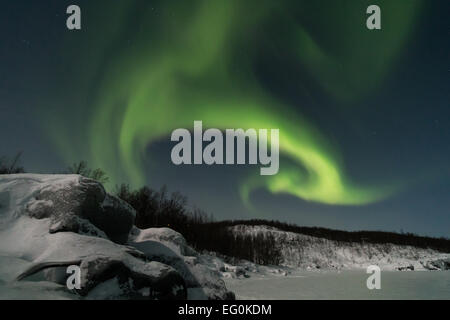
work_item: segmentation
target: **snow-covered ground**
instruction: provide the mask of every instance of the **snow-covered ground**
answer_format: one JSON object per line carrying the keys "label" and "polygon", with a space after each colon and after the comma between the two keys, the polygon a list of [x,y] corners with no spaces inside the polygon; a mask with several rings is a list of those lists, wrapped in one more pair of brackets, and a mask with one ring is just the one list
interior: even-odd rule
{"label": "snow-covered ground", "polygon": [[274,274],[255,274],[247,278],[227,278],[225,281],[228,288],[235,292],[237,299],[262,299],[266,300],[275,299],[292,300],[339,299],[347,300],[370,299],[450,299],[450,271],[419,271],[415,272],[381,271],[381,290],[369,290],[366,285],[367,279],[370,275],[361,270],[332,271],[334,270],[310,271],[298,270],[286,276]]}

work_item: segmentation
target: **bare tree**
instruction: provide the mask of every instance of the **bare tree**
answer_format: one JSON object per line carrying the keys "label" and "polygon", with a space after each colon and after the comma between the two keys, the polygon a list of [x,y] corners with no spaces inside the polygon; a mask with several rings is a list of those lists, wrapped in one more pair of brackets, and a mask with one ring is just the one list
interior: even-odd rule
{"label": "bare tree", "polygon": [[109,181],[109,179],[106,174],[102,169],[98,168],[93,170],[88,167],[88,165],[87,161],[80,161],[67,168],[67,173],[74,174],[78,174],[88,178],[90,178],[104,184],[105,183]]}
{"label": "bare tree", "polygon": [[20,159],[22,155],[22,152],[18,152],[11,162],[8,161],[6,157],[4,157],[0,158],[0,174],[12,174],[23,173],[25,172],[24,168],[19,165]]}

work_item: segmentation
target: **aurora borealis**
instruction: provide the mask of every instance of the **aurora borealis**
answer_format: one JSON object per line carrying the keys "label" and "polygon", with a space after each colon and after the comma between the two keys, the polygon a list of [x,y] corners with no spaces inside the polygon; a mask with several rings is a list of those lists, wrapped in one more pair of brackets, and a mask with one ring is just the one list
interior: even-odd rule
{"label": "aurora borealis", "polygon": [[[353,186],[347,179],[331,151],[327,149],[319,131],[312,128],[308,121],[300,117],[288,119],[280,115],[284,106],[260,89],[258,81],[252,77],[248,60],[253,59],[252,48],[241,42],[256,37],[253,27],[262,26],[274,11],[289,25],[292,33],[282,45],[287,49],[298,47],[298,61],[310,67],[314,76],[333,77],[320,70],[323,65],[330,64],[332,70],[337,64],[329,60],[339,59],[332,56],[328,59],[304,28],[287,12],[288,8],[278,8],[273,1],[260,3],[258,13],[250,25],[247,16],[248,8],[242,8],[242,1],[198,1],[191,4],[188,15],[185,7],[178,4],[162,8],[162,18],[157,25],[143,13],[143,33],[129,36],[138,45],[132,50],[124,50],[106,71],[106,80],[98,101],[94,106],[96,112],[91,137],[94,163],[108,172],[118,147],[118,160],[133,185],[142,186],[146,180],[140,155],[151,141],[166,136],[174,129],[188,126],[193,120],[201,119],[207,126],[221,128],[280,128],[281,152],[308,171],[303,177],[299,170],[282,168],[280,174],[262,182],[270,191],[290,193],[304,199],[333,204],[356,204],[374,201],[385,195],[382,191]],[[387,66],[396,49],[389,46],[389,40],[401,43],[414,19],[414,6],[408,5],[404,16],[395,19],[398,23],[380,45],[380,53]],[[359,68],[352,65],[377,53],[377,46],[369,45],[360,46],[362,52],[356,52],[357,60],[346,61],[349,49],[344,47],[343,64],[350,64],[350,70]],[[123,111],[119,132],[109,133],[109,124]],[[350,36],[366,43],[371,35],[358,32]],[[248,53],[244,61],[234,55],[235,46]],[[367,71],[375,78],[382,78],[384,69]],[[331,91],[336,91],[340,83],[339,77],[335,83],[331,82]],[[235,74],[230,66],[235,61],[239,66],[239,73]],[[152,30],[156,28],[167,36],[153,36]],[[362,89],[355,85],[354,91],[357,96]],[[365,29],[355,23],[354,29],[361,30]],[[118,104],[121,111],[114,110]],[[149,10],[149,4],[143,10]],[[245,182],[243,188],[249,188]]]}
{"label": "aurora borealis", "polygon": [[[216,193],[204,205],[213,212],[228,202],[240,202],[238,215],[253,215],[261,209],[258,193],[270,194],[272,203],[289,196],[289,212],[298,211],[301,218],[302,206],[316,206],[340,212],[378,204],[400,196],[414,185],[436,182],[434,169],[444,163],[424,166],[420,159],[416,167],[427,168],[427,172],[402,169],[408,167],[384,155],[395,148],[395,139],[379,140],[367,145],[376,151],[366,151],[361,134],[381,115],[392,113],[386,109],[387,98],[377,101],[378,95],[386,94],[391,83],[401,83],[398,65],[407,59],[415,45],[415,40],[436,8],[422,0],[395,1],[381,0],[375,2],[382,8],[383,30],[367,31],[365,9],[373,1],[237,1],[103,1],[77,1],[82,10],[82,30],[68,32],[64,27],[66,1],[49,1],[48,9],[32,5],[38,21],[47,21],[31,35],[40,46],[26,64],[31,66],[23,73],[37,84],[22,103],[34,106],[25,112],[33,121],[34,130],[42,133],[46,146],[55,156],[54,161],[63,166],[84,158],[91,166],[103,168],[110,177],[109,189],[124,181],[135,187],[155,183],[172,183],[169,170],[179,173],[189,168],[174,168],[160,162],[168,161],[170,154],[155,151],[160,146],[165,151],[170,143],[170,133],[177,128],[191,128],[194,120],[202,120],[205,127],[225,129],[230,128],[280,129],[280,172],[275,176],[261,177],[251,168],[228,169],[226,174],[220,172],[221,168],[200,167],[194,169],[199,178],[182,184],[189,190],[197,190],[196,205],[203,206],[201,194],[209,194],[211,185],[217,187]],[[390,109],[405,103],[398,96],[390,100]],[[266,216],[283,219],[283,207],[276,213],[261,213]],[[30,1],[19,1],[11,11],[27,5]],[[37,31],[49,30],[40,41]],[[405,160],[416,156],[405,151]],[[61,22],[62,30],[55,28]]]}

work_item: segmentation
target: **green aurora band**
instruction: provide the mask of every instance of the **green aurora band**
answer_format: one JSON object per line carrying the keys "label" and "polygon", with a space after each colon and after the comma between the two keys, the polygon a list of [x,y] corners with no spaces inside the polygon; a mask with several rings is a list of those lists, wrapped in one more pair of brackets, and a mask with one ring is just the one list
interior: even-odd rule
{"label": "green aurora band", "polygon": [[[286,193],[305,200],[335,205],[359,205],[378,201],[392,194],[398,188],[393,186],[362,186],[354,183],[345,175],[343,162],[338,151],[316,127],[295,110],[267,92],[253,71],[253,63],[260,53],[262,43],[268,48],[289,52],[293,57],[287,62],[302,66],[324,91],[337,101],[350,104],[363,98],[379,86],[398,57],[402,47],[409,38],[423,1],[376,1],[382,7],[383,31],[371,32],[365,28],[365,10],[371,1],[260,1],[252,3],[238,0],[199,1],[159,1],[157,16],[153,5],[140,5],[138,11],[133,1],[108,3],[108,15],[115,27],[109,27],[107,34],[89,39],[85,44],[90,53],[80,60],[85,60],[85,70],[93,70],[108,50],[112,57],[102,64],[102,75],[93,108],[93,115],[88,133],[89,150],[84,151],[92,165],[103,168],[110,176],[112,183],[128,181],[135,187],[144,185],[147,179],[144,163],[146,148],[154,141],[165,138],[176,128],[192,128],[194,120],[202,120],[205,128],[278,128],[280,132],[280,154],[287,162],[282,162],[278,175],[261,177],[257,169],[239,185],[242,198],[249,206],[250,193],[257,188],[265,188],[273,193]],[[67,140],[60,134],[57,142],[68,160],[73,161],[73,152],[67,152]],[[138,31],[132,33],[123,31],[133,23],[139,25]],[[123,48],[112,44],[122,42],[126,39],[133,45]]]}

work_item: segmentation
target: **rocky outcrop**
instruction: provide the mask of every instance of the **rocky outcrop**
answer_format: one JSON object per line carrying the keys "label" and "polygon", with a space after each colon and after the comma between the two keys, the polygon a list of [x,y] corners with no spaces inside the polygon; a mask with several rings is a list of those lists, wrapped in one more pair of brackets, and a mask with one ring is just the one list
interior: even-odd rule
{"label": "rocky outcrop", "polygon": [[414,266],[411,264],[406,266],[401,266],[397,267],[397,270],[400,271],[414,271]]}
{"label": "rocky outcrop", "polygon": [[225,283],[220,279],[221,275],[215,267],[211,268],[204,256],[199,254],[189,246],[183,236],[179,233],[168,228],[152,228],[143,230],[135,229],[130,238],[129,245],[134,247],[145,254],[148,259],[162,262],[171,266],[177,270],[184,278],[189,292],[193,293],[197,299],[216,299],[225,300],[234,299],[234,294],[226,289]]}
{"label": "rocky outcrop", "polygon": [[430,270],[450,270],[450,258],[446,258],[441,259],[438,259],[424,262],[423,265],[425,269]]}
{"label": "rocky outcrop", "polygon": [[[27,284],[37,280],[59,284],[58,290],[64,289],[66,298],[67,266],[72,265],[79,266],[81,273],[81,287],[72,292],[74,298],[79,297],[90,299],[181,299],[191,298],[222,299],[235,297],[226,288],[218,273],[214,270],[201,264],[201,257],[186,242],[180,234],[168,228],[141,230],[133,227],[135,212],[130,206],[121,200],[106,193],[102,185],[95,181],[76,175],[39,175],[21,174],[0,176],[0,257],[7,257],[8,261],[17,261],[16,277],[11,277],[12,284],[19,281],[25,289]],[[7,282],[1,279],[2,271],[0,267],[0,285]],[[35,281],[32,290],[36,289]]]}
{"label": "rocky outcrop", "polygon": [[63,186],[51,184],[37,191],[34,195],[33,199],[28,202],[25,208],[28,216],[38,219],[51,218],[51,223],[50,232],[55,233],[60,231],[82,233],[92,233],[92,235],[101,236],[104,234],[112,241],[124,244],[127,240],[129,232],[134,222],[135,212],[127,203],[115,197],[108,195],[101,184],[95,181],[80,176],[78,179],[73,179],[69,181]]}

